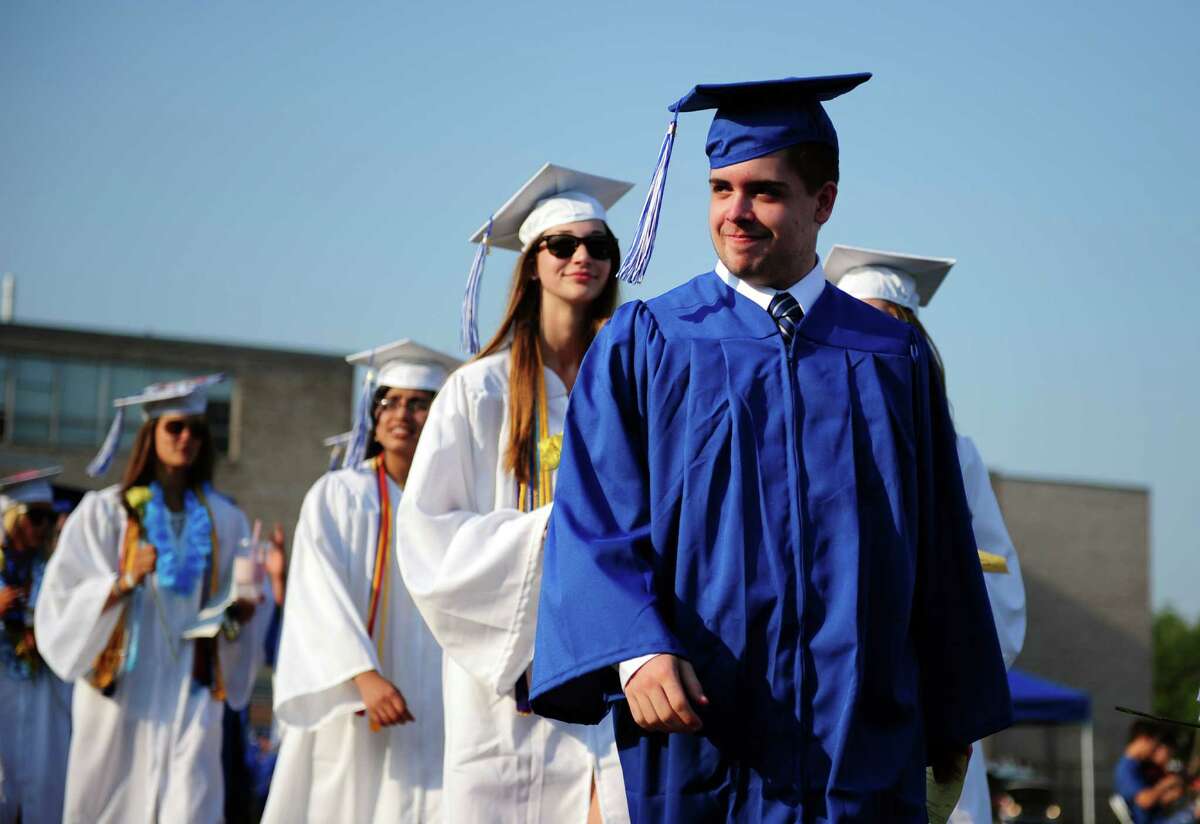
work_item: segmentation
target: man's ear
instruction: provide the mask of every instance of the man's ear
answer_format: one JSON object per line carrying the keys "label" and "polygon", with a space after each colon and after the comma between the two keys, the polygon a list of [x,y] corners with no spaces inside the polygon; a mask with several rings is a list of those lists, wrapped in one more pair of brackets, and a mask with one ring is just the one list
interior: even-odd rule
{"label": "man's ear", "polygon": [[837,183],[828,180],[816,193],[816,208],[814,216],[814,221],[821,226],[830,219],[836,201],[838,190]]}

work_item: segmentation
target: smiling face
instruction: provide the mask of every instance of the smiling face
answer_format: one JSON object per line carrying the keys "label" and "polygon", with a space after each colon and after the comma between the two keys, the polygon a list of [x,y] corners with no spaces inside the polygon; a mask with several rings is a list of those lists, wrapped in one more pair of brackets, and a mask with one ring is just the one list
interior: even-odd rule
{"label": "smiling face", "polygon": [[161,465],[170,469],[186,469],[192,466],[200,452],[206,435],[207,428],[203,416],[164,415],[156,420],[154,437],[156,458]]}
{"label": "smiling face", "polygon": [[386,394],[376,403],[374,436],[384,451],[411,461],[421,433],[427,419],[430,406],[435,394],[429,391],[399,388],[388,388]]}
{"label": "smiling face", "polygon": [[837,192],[837,184],[829,180],[811,194],[788,159],[785,150],[710,171],[710,231],[717,255],[731,272],[755,286],[785,289],[804,276],[816,264],[817,231],[831,216]]}
{"label": "smiling face", "polygon": [[538,249],[535,260],[535,278],[540,282],[543,300],[549,298],[576,305],[588,305],[600,295],[612,273],[613,263],[612,257],[598,257],[592,254],[584,243],[579,243],[566,258],[560,258],[551,250],[556,248],[562,254],[570,243],[558,240],[564,236],[590,239],[594,251],[611,247],[610,255],[616,257],[615,245],[608,241],[609,236],[603,220],[588,220],[553,227],[545,231],[537,243]]}

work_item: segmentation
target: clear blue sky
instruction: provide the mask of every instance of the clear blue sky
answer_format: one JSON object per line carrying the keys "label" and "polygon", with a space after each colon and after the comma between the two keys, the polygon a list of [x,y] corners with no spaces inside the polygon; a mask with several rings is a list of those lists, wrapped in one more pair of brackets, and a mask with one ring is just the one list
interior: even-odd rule
{"label": "clear blue sky", "polygon": [[[347,352],[406,335],[455,351],[459,302],[472,251],[465,238],[545,160],[636,181],[636,191],[611,214],[616,233],[630,237],[671,102],[695,83],[870,70],[876,79],[830,106],[843,146],[843,182],[837,210],[821,239],[957,258],[960,262],[924,318],[944,353],[959,427],[975,437],[988,463],[1006,472],[1148,485],[1153,491],[1154,601],[1200,614],[1199,389],[1200,162],[1197,158],[1200,5],[1191,0],[1137,4],[1097,1],[1070,12],[1065,4],[710,2],[648,3],[44,3],[16,0],[0,8],[0,270],[18,275],[18,320]],[[710,267],[714,257],[705,231],[705,114],[682,119],[656,253],[647,283],[625,294],[646,297]],[[500,252],[491,258],[482,299],[485,331],[496,320],[512,260]]]}

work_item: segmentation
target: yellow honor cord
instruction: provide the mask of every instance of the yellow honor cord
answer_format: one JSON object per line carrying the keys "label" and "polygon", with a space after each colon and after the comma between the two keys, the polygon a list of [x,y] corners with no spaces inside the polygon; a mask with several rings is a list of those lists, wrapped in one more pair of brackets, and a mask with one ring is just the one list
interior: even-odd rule
{"label": "yellow honor cord", "polygon": [[978,554],[984,573],[996,573],[1001,574],[1008,573],[1009,570],[1006,559],[1002,556],[979,549]]}

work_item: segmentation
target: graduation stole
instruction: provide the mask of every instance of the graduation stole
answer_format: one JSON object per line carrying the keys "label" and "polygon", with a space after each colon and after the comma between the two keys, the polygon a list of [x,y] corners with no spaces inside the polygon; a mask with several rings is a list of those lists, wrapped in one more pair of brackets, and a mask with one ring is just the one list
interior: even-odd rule
{"label": "graduation stole", "polygon": [[[129,619],[130,594],[124,598],[114,630],[86,677],[89,683],[107,697],[114,694],[121,673],[132,668],[137,652],[137,625]],[[224,701],[226,696],[219,658],[216,638],[195,640],[193,651],[193,678],[203,686],[209,687],[214,700]],[[219,585],[219,544],[216,524],[203,491],[199,489],[196,494],[208,513],[211,526],[211,553],[209,557],[207,574],[203,578],[201,601],[202,606]],[[132,571],[133,556],[144,534],[139,518],[128,514],[117,571],[121,577]],[[140,512],[148,501],[149,491],[146,487],[134,487],[126,492],[126,500],[136,512]]]}
{"label": "graduation stole", "polygon": [[[388,478],[382,454],[373,459],[379,503],[379,520],[368,610],[366,622],[368,636],[376,641],[377,656],[381,666],[383,659],[383,643],[386,632],[386,616],[381,620],[379,615],[382,604],[384,614],[390,586],[389,563],[393,514],[389,491]],[[374,732],[381,728],[372,721],[369,728]],[[379,636],[374,635],[377,622],[380,628]],[[364,716],[366,711],[360,709],[355,715]]]}
{"label": "graduation stole", "polygon": [[[540,373],[537,385],[537,406],[535,412],[535,428],[538,436],[530,451],[530,465],[529,482],[519,482],[518,487],[518,507],[525,512],[530,512],[553,501],[553,474],[559,464],[561,454],[562,434],[550,435],[549,430],[548,399],[544,373]],[[537,363],[541,367],[540,354]]]}
{"label": "graduation stole", "polygon": [[[218,637],[196,639],[194,643],[193,666],[193,678],[197,683],[210,689],[213,700],[223,702],[227,698],[219,656]],[[202,488],[195,492],[201,504],[207,512],[211,527],[211,550],[208,573],[203,582],[200,604],[203,606],[220,585],[219,576],[219,548],[216,524]]]}
{"label": "graduation stole", "polygon": [[[385,620],[379,618],[381,606],[386,614],[386,599],[390,585],[389,560],[393,515],[392,504],[390,500],[388,478],[382,454],[374,458],[379,506],[379,518],[376,548],[373,566],[367,621],[368,636],[376,640],[377,651],[382,661],[384,639],[386,627]],[[378,622],[380,629],[377,639],[374,631]]]}
{"label": "graduation stole", "polygon": [[[539,376],[537,383],[537,404],[535,412],[535,427],[537,438],[530,451],[530,481],[518,483],[518,506],[524,512],[530,512],[553,501],[553,473],[558,467],[561,455],[562,433],[551,435],[549,429],[548,401],[545,377],[539,352],[538,360]],[[529,684],[524,673],[518,680],[514,688],[518,715],[530,715],[532,711],[529,695]]]}

